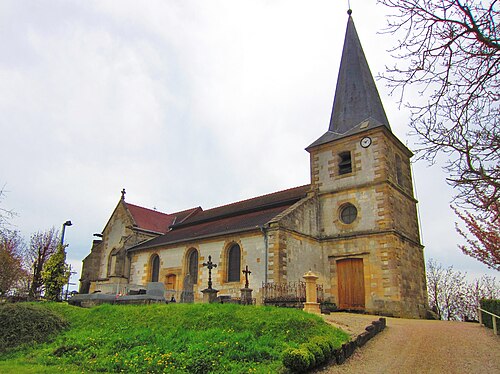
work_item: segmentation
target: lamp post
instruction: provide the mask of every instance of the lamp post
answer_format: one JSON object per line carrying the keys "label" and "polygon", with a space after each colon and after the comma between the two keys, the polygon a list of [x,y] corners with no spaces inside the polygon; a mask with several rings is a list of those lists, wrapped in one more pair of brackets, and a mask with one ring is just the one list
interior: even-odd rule
{"label": "lamp post", "polygon": [[62,245],[64,244],[64,240],[65,230],[66,226],[72,226],[72,222],[69,220],[67,220],[67,221],[63,223],[62,230],[61,240],[60,244]]}
{"label": "lamp post", "polygon": [[[60,244],[62,248],[61,250],[64,251],[64,240],[65,230],[67,226],[72,226],[72,222],[69,220],[67,220],[67,221],[63,223],[62,230],[61,239]],[[70,283],[71,271],[71,265],[69,269],[70,273],[70,277],[68,279],[67,287],[66,291],[66,295],[65,300],[67,300],[68,296],[69,287]],[[60,293],[63,294],[64,292],[64,285]]]}

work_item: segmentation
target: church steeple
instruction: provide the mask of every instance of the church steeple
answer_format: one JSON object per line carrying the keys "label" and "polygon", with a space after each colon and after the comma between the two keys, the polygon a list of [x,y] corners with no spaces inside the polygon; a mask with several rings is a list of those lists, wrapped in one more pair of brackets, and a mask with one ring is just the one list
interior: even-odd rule
{"label": "church steeple", "polygon": [[312,144],[308,148],[363,131],[374,127],[385,126],[390,130],[390,126],[374,81],[367,62],[351,15],[352,11],[348,10],[349,14],[336,90],[328,132]]}

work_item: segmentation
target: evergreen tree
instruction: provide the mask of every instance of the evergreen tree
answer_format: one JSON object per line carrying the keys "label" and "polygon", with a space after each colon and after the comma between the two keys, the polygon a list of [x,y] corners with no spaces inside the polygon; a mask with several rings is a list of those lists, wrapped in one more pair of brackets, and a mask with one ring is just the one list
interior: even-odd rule
{"label": "evergreen tree", "polygon": [[61,301],[62,292],[64,285],[68,282],[70,275],[70,271],[69,267],[66,263],[66,254],[64,245],[59,244],[56,251],[47,261],[42,272],[42,277],[45,288],[45,298],[51,301]]}

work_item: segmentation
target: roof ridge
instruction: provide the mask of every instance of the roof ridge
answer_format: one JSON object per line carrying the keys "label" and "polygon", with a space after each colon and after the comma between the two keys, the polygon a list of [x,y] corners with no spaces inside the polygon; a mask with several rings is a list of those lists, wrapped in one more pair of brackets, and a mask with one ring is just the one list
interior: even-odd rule
{"label": "roof ridge", "polygon": [[207,209],[202,212],[209,212],[214,210],[217,209],[239,204],[268,196],[289,191],[296,189],[303,188],[307,186],[310,186],[310,184],[306,184],[304,185],[303,185],[286,189],[270,193],[265,194],[251,198],[245,199],[238,201],[218,206],[208,209]]}
{"label": "roof ridge", "polygon": [[175,212],[168,215],[175,215],[188,212],[188,211],[192,211],[198,209],[202,209],[202,207],[200,206],[196,206],[198,207],[195,207],[187,209],[180,211]]}
{"label": "roof ridge", "polygon": [[131,206],[139,208],[150,211],[150,212],[157,213],[168,216],[172,215],[173,214],[163,212],[156,210],[148,208],[134,204],[124,201],[124,202],[128,207],[129,205]]}

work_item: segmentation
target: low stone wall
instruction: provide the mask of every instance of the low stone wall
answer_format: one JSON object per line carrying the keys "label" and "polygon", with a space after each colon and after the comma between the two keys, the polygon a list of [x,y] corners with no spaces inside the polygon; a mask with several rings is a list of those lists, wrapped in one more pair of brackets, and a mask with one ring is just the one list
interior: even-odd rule
{"label": "low stone wall", "polygon": [[381,317],[379,320],[374,321],[364,329],[366,331],[360,334],[349,342],[342,345],[342,347],[334,351],[334,359],[337,364],[342,364],[354,353],[356,349],[361,347],[364,345],[372,338],[380,332],[384,330],[386,326],[386,318]]}

